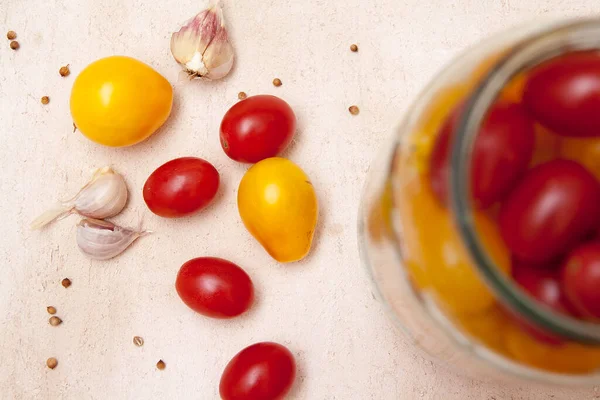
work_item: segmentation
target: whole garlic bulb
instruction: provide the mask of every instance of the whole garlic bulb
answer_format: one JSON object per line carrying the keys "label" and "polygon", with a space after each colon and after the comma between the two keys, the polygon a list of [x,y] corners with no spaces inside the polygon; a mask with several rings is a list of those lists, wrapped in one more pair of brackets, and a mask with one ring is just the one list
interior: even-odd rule
{"label": "whole garlic bulb", "polygon": [[228,74],[233,66],[234,56],[233,48],[229,41],[221,6],[217,1],[188,21],[179,31],[172,34],[171,41],[171,52],[178,63],[182,66],[184,71],[192,78],[205,78],[211,80],[216,80],[222,78]]}
{"label": "whole garlic bulb", "polygon": [[128,192],[123,176],[108,167],[97,169],[89,182],[71,199],[65,202],[60,203],[54,208],[45,212],[31,223],[31,229],[40,229],[54,220],[61,219],[73,213],[98,219],[108,218],[116,215],[121,212],[127,202]]}

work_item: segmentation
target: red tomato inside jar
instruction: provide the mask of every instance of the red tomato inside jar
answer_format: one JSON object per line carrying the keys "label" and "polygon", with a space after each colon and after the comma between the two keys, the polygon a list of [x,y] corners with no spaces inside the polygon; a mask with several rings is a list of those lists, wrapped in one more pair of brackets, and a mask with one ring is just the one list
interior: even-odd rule
{"label": "red tomato inside jar", "polygon": [[381,296],[410,336],[428,352],[476,373],[500,374],[519,379],[534,378],[556,383],[600,383],[600,44],[587,39],[600,33],[600,19],[517,29],[503,33],[469,50],[442,71],[412,107],[391,146],[372,169],[363,200],[360,230],[362,253]]}

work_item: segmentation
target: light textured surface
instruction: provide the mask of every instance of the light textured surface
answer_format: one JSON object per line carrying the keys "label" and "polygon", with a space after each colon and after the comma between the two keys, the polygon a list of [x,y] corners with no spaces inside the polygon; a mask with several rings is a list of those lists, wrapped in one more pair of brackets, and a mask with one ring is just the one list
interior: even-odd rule
{"label": "light textured surface", "polygon": [[[299,373],[291,399],[600,399],[596,390],[503,386],[470,380],[423,359],[399,335],[374,298],[359,260],[356,242],[356,217],[361,188],[371,158],[413,97],[440,67],[464,47],[497,30],[550,11],[557,14],[589,15],[600,10],[597,0],[379,0],[375,3],[357,0],[222,0],[238,58],[233,73],[222,82],[177,84],[178,69],[169,52],[169,34],[199,9],[198,0],[79,0],[0,0],[0,145],[2,232],[0,253],[0,399],[104,399],[218,399],[218,382],[224,366],[236,352],[255,341],[272,340],[287,345],[297,356]],[[244,229],[235,206],[236,186],[247,167],[228,160],[218,143],[218,126],[223,113],[236,101],[238,92],[276,94],[287,100],[298,114],[299,133],[287,156],[302,166],[314,182],[322,208],[314,250],[304,262],[285,266],[274,263]],[[130,55],[150,64],[175,84],[175,104],[172,116],[161,132],[139,146],[123,149],[102,148],[73,132],[67,101],[74,78],[90,61],[112,54]],[[74,238],[76,217],[71,217],[42,232],[30,232],[26,225],[56,199],[70,197],[88,178],[90,169],[108,164],[125,174],[131,193],[130,205],[115,221],[135,225],[140,217],[156,234],[139,241],[121,257],[108,262],[92,262],[77,251]],[[190,258],[207,255],[220,256],[241,264],[254,279],[259,299],[249,315],[230,321],[213,321],[194,314],[178,298],[173,285],[178,266]],[[164,220],[149,214],[140,195],[145,178],[161,163],[184,154],[206,158],[219,169],[224,183],[216,203],[203,213],[188,219]],[[46,306],[54,305],[64,323],[58,327],[48,326]],[[10,29],[17,31],[21,50],[11,51],[3,35]],[[55,371],[45,368],[45,360],[52,355],[60,361]],[[58,68],[70,63],[72,76],[60,78]],[[131,343],[134,335],[144,336],[145,345],[139,349]],[[356,103],[361,115],[351,117],[346,108]],[[68,290],[58,283],[66,276],[74,282]],[[154,364],[162,357],[167,369],[159,372]],[[270,82],[278,76],[284,85],[276,89]],[[50,104],[42,107],[39,98],[50,95]],[[359,44],[359,53],[349,52],[351,42]]]}

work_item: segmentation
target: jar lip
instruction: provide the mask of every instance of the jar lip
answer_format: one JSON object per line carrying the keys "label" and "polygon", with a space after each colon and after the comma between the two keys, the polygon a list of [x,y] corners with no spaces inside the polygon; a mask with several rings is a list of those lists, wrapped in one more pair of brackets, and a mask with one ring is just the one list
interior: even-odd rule
{"label": "jar lip", "polygon": [[514,311],[541,328],[565,338],[584,343],[600,344],[600,325],[557,314],[534,300],[502,273],[479,239],[475,226],[473,209],[470,198],[470,173],[471,156],[475,138],[488,110],[506,84],[518,73],[547,60],[568,52],[581,51],[600,50],[600,17],[567,21],[552,25],[515,45],[502,57],[498,60],[485,77],[478,83],[465,103],[464,112],[458,122],[450,160],[450,169],[457,172],[450,175],[450,202],[458,232],[475,264],[487,283],[501,300]]}

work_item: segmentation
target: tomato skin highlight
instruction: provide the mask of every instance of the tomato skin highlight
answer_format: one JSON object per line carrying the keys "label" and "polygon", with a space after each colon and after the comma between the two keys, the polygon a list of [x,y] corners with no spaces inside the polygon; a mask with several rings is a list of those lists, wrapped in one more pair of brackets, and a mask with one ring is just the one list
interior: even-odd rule
{"label": "tomato skin highlight", "polygon": [[208,205],[215,198],[219,185],[219,174],[213,165],[203,159],[191,157],[184,157],[172,160],[158,167],[148,178],[143,189],[143,197],[148,207],[154,214],[167,218],[181,217],[195,213]]}
{"label": "tomato skin highlight", "polygon": [[562,272],[562,277],[563,285],[568,297],[577,309],[585,317],[596,321],[600,321],[600,241],[596,240],[582,245],[572,251],[566,259],[563,265]]}
{"label": "tomato skin highlight", "polygon": [[557,159],[531,168],[503,203],[499,215],[499,222],[501,234],[509,249],[521,260],[534,263],[551,261],[556,257],[564,254],[581,241],[596,228],[600,222],[600,185],[593,175],[578,163],[568,160]]}
{"label": "tomato skin highlight", "polygon": [[284,398],[293,384],[296,374],[296,366],[294,356],[286,347],[272,342],[261,342],[247,347],[234,356],[227,365],[222,375],[219,387],[220,396],[224,400],[279,400]]}
{"label": "tomato skin highlight", "polygon": [[530,72],[524,91],[524,103],[537,120],[548,128],[560,135],[578,137],[600,136],[600,71],[600,52],[577,52],[554,58],[536,67]]}
{"label": "tomato skin highlight", "polygon": [[[534,152],[535,138],[534,123],[520,104],[497,102],[490,110],[475,140],[471,171],[471,185],[472,195],[477,208],[483,209],[488,207],[500,200],[507,194],[527,168]],[[443,203],[447,203],[450,168],[449,160],[456,127],[464,108],[461,104],[447,119],[442,128],[433,149],[430,161],[429,176],[433,191]]]}
{"label": "tomato skin highlight", "polygon": [[254,288],[251,280],[245,271],[235,264],[223,259],[211,257],[201,257],[190,260],[182,265],[178,273],[175,286],[178,293],[183,302],[196,312],[209,317],[222,319],[235,317],[247,311],[253,303],[254,297]]}
{"label": "tomato skin highlight", "polygon": [[284,151],[293,138],[296,128],[296,118],[292,109],[285,101],[275,96],[267,95],[258,95],[249,97],[233,105],[224,116],[220,128],[220,142],[225,153],[233,160],[248,163],[255,163],[266,158],[274,157]]}

